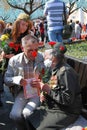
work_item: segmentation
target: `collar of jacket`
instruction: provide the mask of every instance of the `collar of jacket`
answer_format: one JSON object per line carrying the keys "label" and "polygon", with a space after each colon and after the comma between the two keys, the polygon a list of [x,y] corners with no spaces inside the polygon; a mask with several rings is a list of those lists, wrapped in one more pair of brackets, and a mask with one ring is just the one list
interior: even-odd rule
{"label": "collar of jacket", "polygon": [[[23,51],[21,54],[20,52],[20,57],[19,62],[22,63],[24,57],[24,59],[26,64],[30,61],[25,55]],[[38,54],[34,61],[35,63],[39,64],[40,60],[39,62],[40,58],[39,53]]]}
{"label": "collar of jacket", "polygon": [[62,68],[64,64],[63,60],[62,62],[60,62],[54,67],[52,71],[52,75],[56,75],[56,73],[60,70],[61,66]]}

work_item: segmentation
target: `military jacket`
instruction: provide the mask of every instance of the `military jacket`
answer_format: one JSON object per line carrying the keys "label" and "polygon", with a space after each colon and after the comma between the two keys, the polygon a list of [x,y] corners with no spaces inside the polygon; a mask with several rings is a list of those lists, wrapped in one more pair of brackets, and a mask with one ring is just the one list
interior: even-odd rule
{"label": "military jacket", "polygon": [[[55,102],[54,104],[57,104],[59,108],[65,111],[71,112],[72,113],[76,113],[76,114],[80,113],[81,107],[82,106],[81,103],[82,102],[81,99],[81,89],[80,87],[78,74],[76,73],[74,69],[67,64],[66,63],[62,63],[58,65],[52,70],[52,76],[50,80],[51,80],[52,78],[54,83],[52,84],[50,85],[52,89],[51,90],[49,95],[47,95],[47,97],[51,102],[51,100]],[[56,106],[54,105],[55,106],[51,106],[53,103],[51,104],[52,103],[48,101],[49,107],[54,108]],[[50,82],[52,83],[52,81]]]}

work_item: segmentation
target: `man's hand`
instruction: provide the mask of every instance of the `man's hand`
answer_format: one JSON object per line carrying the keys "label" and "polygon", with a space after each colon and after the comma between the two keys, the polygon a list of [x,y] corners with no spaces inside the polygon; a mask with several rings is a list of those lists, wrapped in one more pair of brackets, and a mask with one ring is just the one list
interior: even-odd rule
{"label": "man's hand", "polygon": [[35,79],[35,78],[31,80],[30,84],[32,87],[41,89],[40,80],[41,79]]}
{"label": "man's hand", "polygon": [[20,84],[20,85],[24,87],[25,86],[27,85],[27,81],[25,79],[21,79]]}

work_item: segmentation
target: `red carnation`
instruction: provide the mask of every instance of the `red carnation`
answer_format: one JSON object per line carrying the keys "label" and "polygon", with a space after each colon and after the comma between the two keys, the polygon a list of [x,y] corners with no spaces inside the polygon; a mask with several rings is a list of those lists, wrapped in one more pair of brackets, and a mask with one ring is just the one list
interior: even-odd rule
{"label": "red carnation", "polygon": [[37,51],[32,51],[32,56],[35,57],[37,56]]}
{"label": "red carnation", "polygon": [[19,48],[19,44],[15,44],[14,48],[16,52],[17,52]]}
{"label": "red carnation", "polygon": [[41,71],[42,75],[46,74],[45,73],[45,69],[43,67]]}
{"label": "red carnation", "polygon": [[9,45],[9,47],[14,48],[15,44],[12,42],[10,42]]}
{"label": "red carnation", "polygon": [[82,130],[85,130],[85,128],[82,128]]}
{"label": "red carnation", "polygon": [[21,45],[20,44],[16,44],[12,42],[10,42],[9,45],[9,47],[13,48],[16,52],[17,52],[20,47],[21,49]]}
{"label": "red carnation", "polygon": [[60,51],[64,51],[65,50],[64,46],[60,46],[59,49]]}
{"label": "red carnation", "polygon": [[53,49],[53,46],[57,43],[55,41],[51,41],[50,43],[49,41],[49,46],[50,44]]}

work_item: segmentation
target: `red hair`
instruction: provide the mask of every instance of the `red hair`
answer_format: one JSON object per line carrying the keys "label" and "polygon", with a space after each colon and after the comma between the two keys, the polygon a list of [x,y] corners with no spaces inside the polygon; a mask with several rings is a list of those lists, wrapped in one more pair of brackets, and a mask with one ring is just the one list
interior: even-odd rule
{"label": "red hair", "polygon": [[[18,19],[20,20],[16,20],[13,25],[12,34],[12,38],[15,43],[17,39],[20,35],[19,31],[20,25],[20,21],[22,20]],[[28,30],[31,30],[32,26],[32,22],[30,20],[26,20],[26,21],[29,25],[26,31],[28,34]]]}

